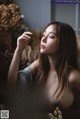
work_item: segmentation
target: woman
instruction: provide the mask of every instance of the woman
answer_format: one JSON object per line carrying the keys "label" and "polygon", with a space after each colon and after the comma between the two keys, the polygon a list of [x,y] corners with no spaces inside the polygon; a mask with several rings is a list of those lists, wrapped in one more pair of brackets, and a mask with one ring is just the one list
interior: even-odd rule
{"label": "woman", "polygon": [[[74,103],[78,98],[78,91],[80,84],[80,71],[78,70],[77,61],[77,42],[75,33],[71,26],[65,23],[59,22],[51,22],[45,29],[43,35],[41,39],[40,46],[40,54],[39,58],[30,65],[30,66],[23,70],[18,73],[20,57],[22,53],[22,52],[26,46],[30,42],[32,35],[32,33],[30,32],[25,32],[18,38],[17,43],[17,48],[16,48],[12,62],[10,66],[8,77],[8,82],[11,84],[16,84],[17,78],[19,82],[19,83],[26,84],[26,83],[28,79],[31,81],[37,82],[37,84],[42,84],[46,93],[47,98],[52,106],[54,104],[60,106],[61,110],[62,110],[63,118],[69,119],[73,118],[72,115],[71,111],[73,108],[75,104]],[[71,114],[71,116],[68,115],[69,111]]]}

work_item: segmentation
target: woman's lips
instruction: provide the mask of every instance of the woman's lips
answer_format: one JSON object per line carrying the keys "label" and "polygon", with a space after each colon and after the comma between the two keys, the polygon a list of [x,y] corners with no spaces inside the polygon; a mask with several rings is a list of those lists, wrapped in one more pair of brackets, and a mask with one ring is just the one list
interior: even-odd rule
{"label": "woman's lips", "polygon": [[44,45],[40,45],[40,48],[44,49],[46,47]]}

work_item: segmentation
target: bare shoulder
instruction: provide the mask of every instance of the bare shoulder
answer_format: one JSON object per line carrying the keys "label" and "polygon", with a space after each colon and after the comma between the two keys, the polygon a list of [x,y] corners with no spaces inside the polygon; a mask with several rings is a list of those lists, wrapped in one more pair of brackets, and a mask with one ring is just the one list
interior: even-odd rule
{"label": "bare shoulder", "polygon": [[38,72],[37,71],[37,70],[39,66],[39,59],[38,59],[34,61],[30,66],[32,73]]}
{"label": "bare shoulder", "polygon": [[69,74],[69,81],[72,85],[76,87],[80,87],[80,71],[78,70],[74,70],[70,72],[72,73]]}

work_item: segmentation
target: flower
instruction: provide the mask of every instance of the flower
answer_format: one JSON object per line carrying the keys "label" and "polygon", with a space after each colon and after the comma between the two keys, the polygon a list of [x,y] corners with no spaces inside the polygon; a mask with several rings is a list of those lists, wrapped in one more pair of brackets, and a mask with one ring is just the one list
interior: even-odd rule
{"label": "flower", "polygon": [[1,4],[0,7],[0,28],[4,30],[14,29],[14,30],[20,27],[22,23],[22,18],[20,13],[20,9],[19,9],[18,5],[14,4],[4,5],[6,4]]}
{"label": "flower", "polygon": [[60,111],[59,107],[56,107],[56,109],[54,109],[53,113],[48,113],[48,115],[49,119],[63,119],[61,109]]}

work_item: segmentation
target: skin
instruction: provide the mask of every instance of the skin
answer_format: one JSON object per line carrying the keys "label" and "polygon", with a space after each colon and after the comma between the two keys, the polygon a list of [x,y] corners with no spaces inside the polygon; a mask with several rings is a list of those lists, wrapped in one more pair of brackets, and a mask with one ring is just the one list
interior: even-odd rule
{"label": "skin", "polygon": [[[40,49],[40,53],[45,54],[47,54],[49,59],[50,65],[50,70],[48,74],[47,81],[44,88],[45,88],[45,90],[47,94],[47,98],[49,99],[50,103],[52,103],[58,101],[57,99],[56,101],[56,96],[53,97],[55,91],[58,86],[58,78],[57,74],[55,70],[54,64],[56,59],[56,52],[58,45],[59,41],[56,35],[56,26],[54,25],[50,25],[50,27],[49,25],[43,34],[42,39],[41,37]],[[17,47],[15,51],[14,56],[11,63],[9,70],[8,77],[8,83],[13,85],[13,84],[16,85],[17,75],[18,77],[18,72],[20,57],[22,53],[22,52],[31,39],[32,33],[30,32],[24,32],[17,40]],[[60,98],[60,105],[64,107],[65,108],[69,107],[73,102],[74,98],[74,96],[72,92],[72,88],[74,87],[79,88],[80,86],[80,72],[75,70],[71,72],[68,78],[68,79],[70,86],[68,90],[67,90],[65,94],[63,94]],[[35,73],[36,74],[39,64],[38,58],[37,60],[33,62],[30,66],[30,67],[32,71],[32,73]]]}

